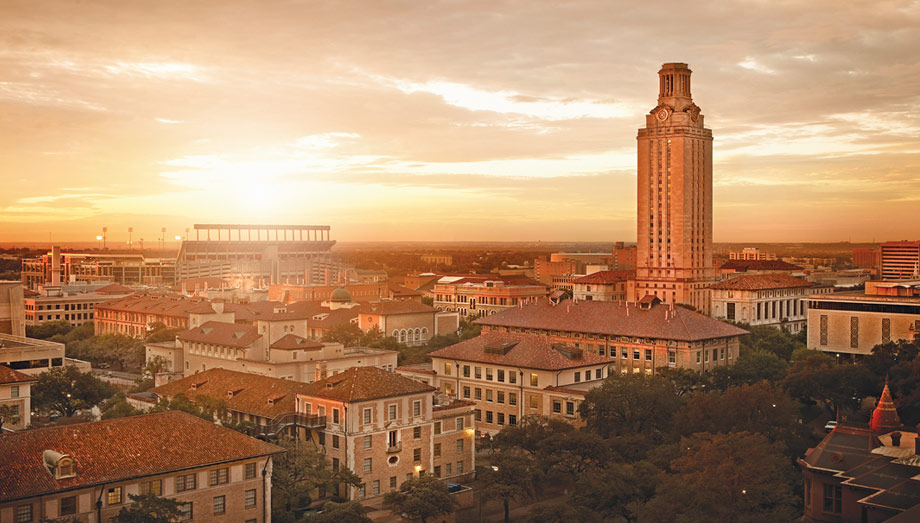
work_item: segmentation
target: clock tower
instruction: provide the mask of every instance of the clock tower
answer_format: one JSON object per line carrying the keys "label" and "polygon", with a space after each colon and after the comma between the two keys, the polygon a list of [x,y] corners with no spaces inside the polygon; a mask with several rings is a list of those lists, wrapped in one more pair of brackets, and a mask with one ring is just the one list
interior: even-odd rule
{"label": "clock tower", "polygon": [[712,254],[712,131],[705,128],[700,110],[691,98],[691,71],[685,63],[665,63],[659,72],[659,88],[658,103],[646,117],[646,125],[637,132],[638,165],[637,270],[635,282],[630,294],[637,300],[649,295],[658,297],[662,302],[689,304],[705,315],[710,313],[709,287],[713,279]]}

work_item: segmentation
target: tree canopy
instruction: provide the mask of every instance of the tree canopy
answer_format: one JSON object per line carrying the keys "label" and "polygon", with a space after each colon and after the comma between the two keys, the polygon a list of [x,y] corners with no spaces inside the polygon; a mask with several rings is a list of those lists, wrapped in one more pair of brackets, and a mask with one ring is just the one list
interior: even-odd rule
{"label": "tree canopy", "polygon": [[68,417],[75,415],[78,411],[91,408],[114,394],[118,390],[89,373],[85,373],[72,366],[53,367],[40,374],[37,383],[32,387],[31,394],[33,407],[39,411],[56,413],[61,416]]}
{"label": "tree canopy", "polygon": [[397,490],[386,493],[383,501],[398,514],[402,514],[412,519],[421,519],[422,523],[426,523],[429,518],[452,512],[456,508],[456,504],[449,494],[447,486],[443,481],[431,475],[424,475],[404,481]]}

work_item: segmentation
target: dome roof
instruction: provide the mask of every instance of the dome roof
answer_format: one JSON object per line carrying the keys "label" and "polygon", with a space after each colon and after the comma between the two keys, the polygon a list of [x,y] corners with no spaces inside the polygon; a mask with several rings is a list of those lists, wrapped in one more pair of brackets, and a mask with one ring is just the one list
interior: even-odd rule
{"label": "dome roof", "polygon": [[352,297],[350,293],[343,287],[338,287],[331,293],[330,297],[330,301],[334,303],[348,303],[352,301]]}

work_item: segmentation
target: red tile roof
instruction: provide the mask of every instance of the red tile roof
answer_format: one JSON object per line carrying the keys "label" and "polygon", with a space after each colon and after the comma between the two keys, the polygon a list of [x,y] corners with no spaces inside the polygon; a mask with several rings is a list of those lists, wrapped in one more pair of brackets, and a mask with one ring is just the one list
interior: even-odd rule
{"label": "red tile roof", "polygon": [[[283,449],[179,411],[163,412],[103,421],[7,433],[0,437],[0,500],[8,501],[52,493],[57,491],[115,482],[136,477],[168,473],[177,470],[251,458],[283,452]],[[76,462],[77,476],[56,481],[44,464],[43,454],[46,449],[71,456]]]}
{"label": "red tile roof", "polygon": [[[516,333],[488,333],[430,353],[431,357],[518,367],[545,370],[557,370],[610,363],[616,360],[595,353],[572,348],[551,340],[547,336]],[[503,347],[508,351],[503,354],[487,352],[486,347]],[[565,354],[572,350],[580,356],[571,358]]]}
{"label": "red tile roof", "polygon": [[388,282],[388,287],[391,295],[395,297],[422,296],[423,293],[403,286],[392,282]]}
{"label": "red tile roof", "polygon": [[478,319],[474,323],[483,325],[622,336],[688,341],[693,341],[744,335],[747,331],[679,306],[670,309],[668,305],[656,304],[647,309],[638,308],[634,303],[591,301],[579,301],[577,305],[567,300],[554,306],[545,298],[533,303],[507,309],[501,312]]}
{"label": "red tile roof", "polygon": [[636,272],[635,270],[609,270],[592,273],[586,276],[574,279],[572,283],[575,284],[611,284],[619,282],[624,282],[630,278],[635,276]]}
{"label": "red tile roof", "polygon": [[781,273],[775,274],[758,274],[744,275],[736,277],[711,285],[710,288],[720,290],[759,290],[814,287],[813,283]]}
{"label": "red tile roof", "polygon": [[720,270],[734,270],[738,272],[745,272],[751,270],[762,270],[799,271],[804,268],[781,260],[728,260],[721,266]]}
{"label": "red tile roof", "polygon": [[357,309],[360,313],[366,314],[389,315],[428,313],[434,313],[438,311],[433,307],[419,302],[411,301],[395,301],[387,300],[382,302],[363,304],[352,311]]}
{"label": "red tile roof", "polygon": [[435,388],[417,381],[386,370],[375,367],[352,367],[345,371],[307,385],[304,395],[329,399],[350,403],[390,397],[432,392]]}
{"label": "red tile roof", "polygon": [[[172,398],[181,394],[193,401],[200,395],[224,401],[230,410],[251,414],[271,419],[279,415],[296,411],[296,394],[305,392],[306,383],[219,368],[214,368],[150,389],[150,392],[162,398]],[[269,405],[268,398],[278,398]],[[227,395],[232,391],[233,396]]]}
{"label": "red tile roof", "polygon": [[177,338],[183,341],[188,341],[211,344],[242,348],[248,347],[261,337],[255,326],[213,321],[208,321],[200,326],[178,333]]}
{"label": "red tile roof", "polygon": [[287,334],[270,345],[270,349],[285,350],[317,350],[323,348],[323,344],[319,342],[313,341],[294,334]]}
{"label": "red tile roof", "polygon": [[214,311],[209,301],[197,298],[187,298],[173,295],[136,294],[95,305],[95,310],[110,310],[143,314],[152,314],[166,316],[188,318],[190,313],[209,313]]}
{"label": "red tile roof", "polygon": [[0,384],[12,384],[29,382],[33,382],[37,381],[37,377],[28,375],[0,364]]}
{"label": "red tile roof", "polygon": [[95,292],[101,294],[113,295],[114,294],[130,294],[134,292],[134,290],[121,284],[113,283],[103,287],[96,290]]}

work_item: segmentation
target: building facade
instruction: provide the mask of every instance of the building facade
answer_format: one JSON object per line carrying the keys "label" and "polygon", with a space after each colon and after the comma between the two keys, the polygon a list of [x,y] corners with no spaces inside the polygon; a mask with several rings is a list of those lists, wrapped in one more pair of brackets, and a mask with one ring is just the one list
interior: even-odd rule
{"label": "building facade", "polygon": [[798,333],[807,325],[807,297],[814,294],[827,294],[834,290],[830,287],[820,287],[802,279],[782,274],[764,274],[762,275],[742,275],[711,285],[712,316],[717,319],[755,325],[767,325],[784,329],[791,333]]}
{"label": "building facade", "polygon": [[11,408],[12,418],[3,419],[0,434],[1,439],[3,433],[28,428],[31,423],[31,386],[37,381],[37,377],[11,369],[4,365],[0,365],[0,406],[7,406]]}
{"label": "building facade", "polygon": [[729,252],[729,260],[776,260],[777,258],[775,253],[764,252],[757,248],[744,248],[740,251],[733,251]]}
{"label": "building facade", "polygon": [[499,279],[490,279],[486,277],[450,277],[446,276],[441,278],[431,291],[434,297],[434,305],[439,311],[458,312],[461,317],[484,317],[548,295],[547,287],[536,282],[528,283],[512,283]]}
{"label": "building facade", "polygon": [[221,521],[261,523],[270,521],[272,457],[284,449],[179,411],[165,412],[103,421],[17,432],[0,436],[4,450],[0,457],[0,522],[44,521],[69,516],[91,523],[112,522],[121,509],[131,504],[130,495],[150,493],[174,499],[180,503],[183,520],[212,522]]}
{"label": "building facade", "polygon": [[72,365],[87,372],[91,367],[88,362],[65,357],[65,348],[64,344],[51,341],[4,334],[0,334],[0,364],[14,370],[30,375],[35,376],[49,369],[66,365]]}
{"label": "building facade", "polygon": [[852,254],[852,262],[854,267],[868,269],[878,269],[881,263],[881,251],[878,249],[853,249]]}
{"label": "building facade", "polygon": [[880,275],[883,280],[920,279],[920,241],[893,241],[880,244],[880,251],[881,264]]}
{"label": "building facade", "polygon": [[38,325],[55,321],[65,321],[75,326],[94,322],[95,308],[99,304],[126,297],[134,293],[132,289],[117,284],[110,284],[92,291],[84,291],[80,288],[86,286],[40,287],[39,293],[24,297],[23,301],[24,305],[25,321],[27,325]]}
{"label": "building facade", "polygon": [[15,281],[0,281],[0,333],[18,336],[25,336],[25,313],[23,299],[23,286],[21,282]]}
{"label": "building facade", "polygon": [[173,258],[147,256],[141,251],[105,251],[63,252],[55,246],[50,252],[38,258],[22,260],[22,283],[29,289],[36,290],[42,286],[56,286],[62,283],[91,283],[108,282],[126,285],[172,285],[176,280],[176,262]]}
{"label": "building facade", "polygon": [[608,301],[623,301],[627,299],[627,282],[630,277],[634,277],[636,271],[628,270],[604,270],[578,278],[572,281],[574,299],[579,300]]}
{"label": "building facade", "polygon": [[178,295],[152,294],[134,294],[129,296],[94,305],[94,323],[96,336],[111,333],[118,333],[137,338],[143,338],[147,336],[150,324],[162,323],[169,328],[190,328],[189,318],[191,314],[219,314],[223,312],[222,305],[213,305],[203,298],[188,298]]}
{"label": "building facade", "polygon": [[808,348],[848,357],[856,357],[869,354],[875,345],[902,340],[913,340],[920,332],[920,281],[866,282],[865,291],[842,292],[830,294],[812,295],[808,297]]}
{"label": "building facade", "polygon": [[684,63],[669,63],[663,65],[659,73],[659,89],[658,104],[646,117],[646,127],[638,130],[638,189],[637,272],[633,297],[639,299],[647,295],[654,296],[669,304],[685,303],[708,315],[710,309],[707,288],[713,278],[712,251],[712,132],[704,126],[700,108],[691,100],[690,69]]}

